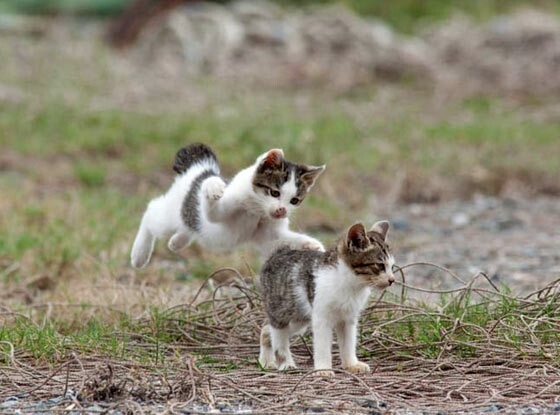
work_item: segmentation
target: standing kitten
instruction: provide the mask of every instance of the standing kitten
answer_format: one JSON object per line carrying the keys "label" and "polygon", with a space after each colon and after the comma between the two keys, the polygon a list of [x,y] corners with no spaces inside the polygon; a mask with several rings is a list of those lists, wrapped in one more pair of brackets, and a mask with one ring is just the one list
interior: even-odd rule
{"label": "standing kitten", "polygon": [[282,150],[273,149],[260,156],[253,165],[241,171],[227,184],[221,176],[216,156],[208,146],[201,144],[192,144],[178,151],[173,169],[179,174],[167,193],[152,200],[145,212],[131,251],[131,262],[134,267],[142,268],[149,262],[156,238],[169,238],[168,245],[169,249],[176,252],[195,240],[204,247],[214,250],[229,250],[245,242],[253,242],[264,255],[283,244],[296,248],[325,249],[318,240],[290,230],[288,216],[291,211],[299,206],[325,167],[319,167],[297,164],[285,160]]}
{"label": "standing kitten", "polygon": [[312,327],[314,350],[314,367],[322,375],[333,376],[331,351],[332,331],[336,331],[343,368],[355,373],[369,372],[369,366],[356,358],[357,325],[360,313],[366,305],[372,286],[382,290],[395,282],[392,270],[394,260],[386,240],[389,227],[389,221],[376,222],[368,233],[362,224],[353,225],[335,247],[325,252],[309,250],[293,250],[287,247],[281,248],[271,256],[265,264],[260,277],[263,300],[269,323],[262,328],[259,362],[263,367],[283,370],[296,367],[289,350],[290,338],[305,331],[310,322]]}

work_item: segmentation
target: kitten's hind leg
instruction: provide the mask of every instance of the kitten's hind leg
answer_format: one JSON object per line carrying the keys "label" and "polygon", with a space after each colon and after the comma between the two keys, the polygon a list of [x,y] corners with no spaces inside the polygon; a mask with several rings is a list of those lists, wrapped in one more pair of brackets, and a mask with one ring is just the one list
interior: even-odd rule
{"label": "kitten's hind leg", "polygon": [[136,268],[144,268],[148,263],[151,257],[154,247],[155,241],[155,237],[151,233],[147,227],[143,219],[135,239],[133,245],[131,252],[131,265]]}
{"label": "kitten's hind leg", "polygon": [[260,352],[258,360],[261,367],[268,369],[276,369],[277,367],[276,361],[272,347],[271,336],[271,326],[267,324],[262,327],[260,338]]}
{"label": "kitten's hind leg", "polygon": [[167,225],[165,218],[165,200],[162,196],[151,201],[148,205],[143,217],[131,251],[131,263],[134,268],[144,268],[150,260],[156,239],[161,237],[165,234]]}
{"label": "kitten's hind leg", "polygon": [[289,327],[283,329],[279,329],[271,328],[271,333],[272,347],[278,368],[278,370],[286,370],[292,368],[296,368],[296,365],[292,357],[290,350],[290,343],[291,331]]}
{"label": "kitten's hind leg", "polygon": [[190,238],[188,234],[184,232],[178,232],[174,234],[173,234],[169,240],[168,243],[168,248],[172,251],[177,253],[178,252],[182,250],[189,242]]}

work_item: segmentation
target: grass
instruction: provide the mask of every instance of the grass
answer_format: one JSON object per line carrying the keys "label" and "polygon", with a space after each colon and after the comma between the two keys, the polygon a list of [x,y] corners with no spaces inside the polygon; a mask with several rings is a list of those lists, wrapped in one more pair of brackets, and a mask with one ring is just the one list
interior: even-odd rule
{"label": "grass", "polygon": [[113,15],[121,11],[127,3],[127,0],[5,0],[0,7],[0,11],[12,11],[33,14],[56,14],[60,13],[105,16]]}
{"label": "grass", "polygon": [[[439,302],[426,304],[411,300],[401,303],[397,297],[388,295],[380,310],[370,308],[361,319],[359,349],[359,355],[364,358],[379,358],[385,355],[384,350],[392,350],[392,354],[407,358],[439,359],[442,354],[460,359],[487,357],[505,352],[558,363],[558,347],[560,336],[556,328],[560,317],[560,311],[555,302],[556,295],[530,301],[518,299],[509,295],[507,289],[481,296],[476,289],[468,289],[453,295],[441,295]],[[235,302],[225,306],[222,299],[214,305],[207,303],[193,309],[166,310],[153,306],[145,318],[132,320],[126,313],[111,322],[94,316],[84,319],[80,323],[45,319],[40,325],[25,317],[16,317],[0,328],[0,344],[7,360],[9,345],[39,361],[53,363],[64,361],[72,351],[84,354],[98,354],[145,363],[172,364],[185,347],[195,353],[198,367],[230,372],[242,366],[253,365],[254,361],[241,355],[232,361],[226,353],[214,348],[218,345],[258,344],[258,330],[243,325],[243,319],[256,313],[261,323],[263,318],[257,297],[251,301],[258,306],[249,308],[251,314],[239,315],[234,311],[249,306],[244,297],[236,297]],[[229,331],[232,324],[238,328],[225,339],[214,328]],[[76,316],[90,307],[85,304],[76,311]]]}
{"label": "grass", "polygon": [[559,4],[552,0],[538,1],[534,2],[523,0],[458,0],[454,1],[438,0],[426,0],[422,1],[408,0],[401,0],[390,2],[379,0],[372,1],[368,0],[342,0],[341,3],[364,15],[374,16],[387,22],[403,32],[411,33],[423,26],[444,20],[457,13],[463,13],[479,20],[486,20],[496,15],[506,13],[521,7],[539,7],[547,11],[560,12]]}
{"label": "grass", "polygon": [[[296,219],[299,224],[307,224],[312,216],[338,227],[363,214],[368,193],[356,191],[373,177],[386,182],[405,171],[413,171],[420,177],[467,177],[472,169],[479,167],[498,174],[514,175],[526,172],[553,177],[560,173],[558,132],[560,124],[555,121],[537,121],[526,118],[522,109],[502,108],[502,102],[495,101],[473,108],[472,101],[446,109],[445,113],[428,119],[411,108],[389,118],[360,120],[358,115],[332,109],[316,110],[301,117],[282,97],[259,111],[243,111],[233,118],[221,119],[212,107],[200,113],[164,113],[149,115],[115,109],[101,111],[49,101],[44,107],[33,109],[25,105],[3,106],[0,118],[3,145],[22,165],[15,174],[0,177],[0,189],[5,197],[0,206],[1,211],[13,213],[1,217],[0,257],[5,263],[22,262],[21,274],[32,275],[46,271],[54,276],[74,272],[83,266],[85,256],[101,259],[102,252],[112,274],[119,273],[126,261],[127,252],[142,211],[150,197],[163,191],[172,179],[170,164],[176,150],[186,142],[201,141],[208,143],[216,149],[227,174],[249,164],[267,148],[281,147],[291,159],[329,165],[323,180],[340,192],[340,198],[327,197],[320,184]],[[191,275],[205,277],[217,263],[207,257],[199,259],[197,254],[189,266],[190,272],[179,270],[174,273],[179,280],[189,280]],[[46,192],[41,197],[36,193],[42,189]],[[173,258],[163,250],[164,257]],[[161,179],[149,182],[158,175]],[[259,266],[250,258],[253,267]]]}

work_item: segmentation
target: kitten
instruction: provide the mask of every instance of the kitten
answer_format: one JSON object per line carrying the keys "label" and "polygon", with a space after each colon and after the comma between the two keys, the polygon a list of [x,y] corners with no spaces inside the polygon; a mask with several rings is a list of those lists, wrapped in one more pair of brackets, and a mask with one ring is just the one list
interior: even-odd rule
{"label": "kitten", "polygon": [[324,171],[325,166],[311,166],[293,163],[284,159],[283,150],[273,149],[259,156],[253,165],[241,171],[227,184],[221,176],[216,156],[210,148],[203,144],[193,144],[178,150],[173,169],[179,174],[167,193],[152,200],[145,212],[131,251],[131,264],[138,268],[145,267],[150,259],[157,238],[169,238],[168,248],[176,253],[191,242],[196,241],[204,247],[213,250],[230,250],[242,243],[251,242],[265,255],[282,245],[288,245],[294,248],[304,248],[324,250],[323,246],[318,240],[290,230],[288,215],[302,202],[320,174]]}
{"label": "kitten", "polygon": [[353,225],[334,247],[326,252],[307,250],[294,250],[283,246],[271,256],[264,265],[260,278],[263,301],[269,323],[262,328],[259,361],[263,367],[283,370],[296,367],[289,349],[290,337],[303,333],[311,322],[314,347],[314,367],[320,375],[333,376],[331,352],[332,330],[336,331],[343,368],[354,373],[363,373],[371,371],[367,364],[359,361],[356,356],[357,325],[360,313],[366,305],[372,287],[383,289],[394,283],[393,267],[394,259],[386,240],[390,222],[382,221],[375,224],[368,232],[361,223]]}

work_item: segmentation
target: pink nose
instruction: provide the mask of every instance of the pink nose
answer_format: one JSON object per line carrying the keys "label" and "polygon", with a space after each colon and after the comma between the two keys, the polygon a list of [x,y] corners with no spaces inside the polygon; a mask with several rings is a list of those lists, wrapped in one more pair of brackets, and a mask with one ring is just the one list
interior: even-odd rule
{"label": "pink nose", "polygon": [[287,212],[285,208],[283,207],[281,208],[279,208],[274,211],[273,216],[276,218],[281,218],[285,217]]}

